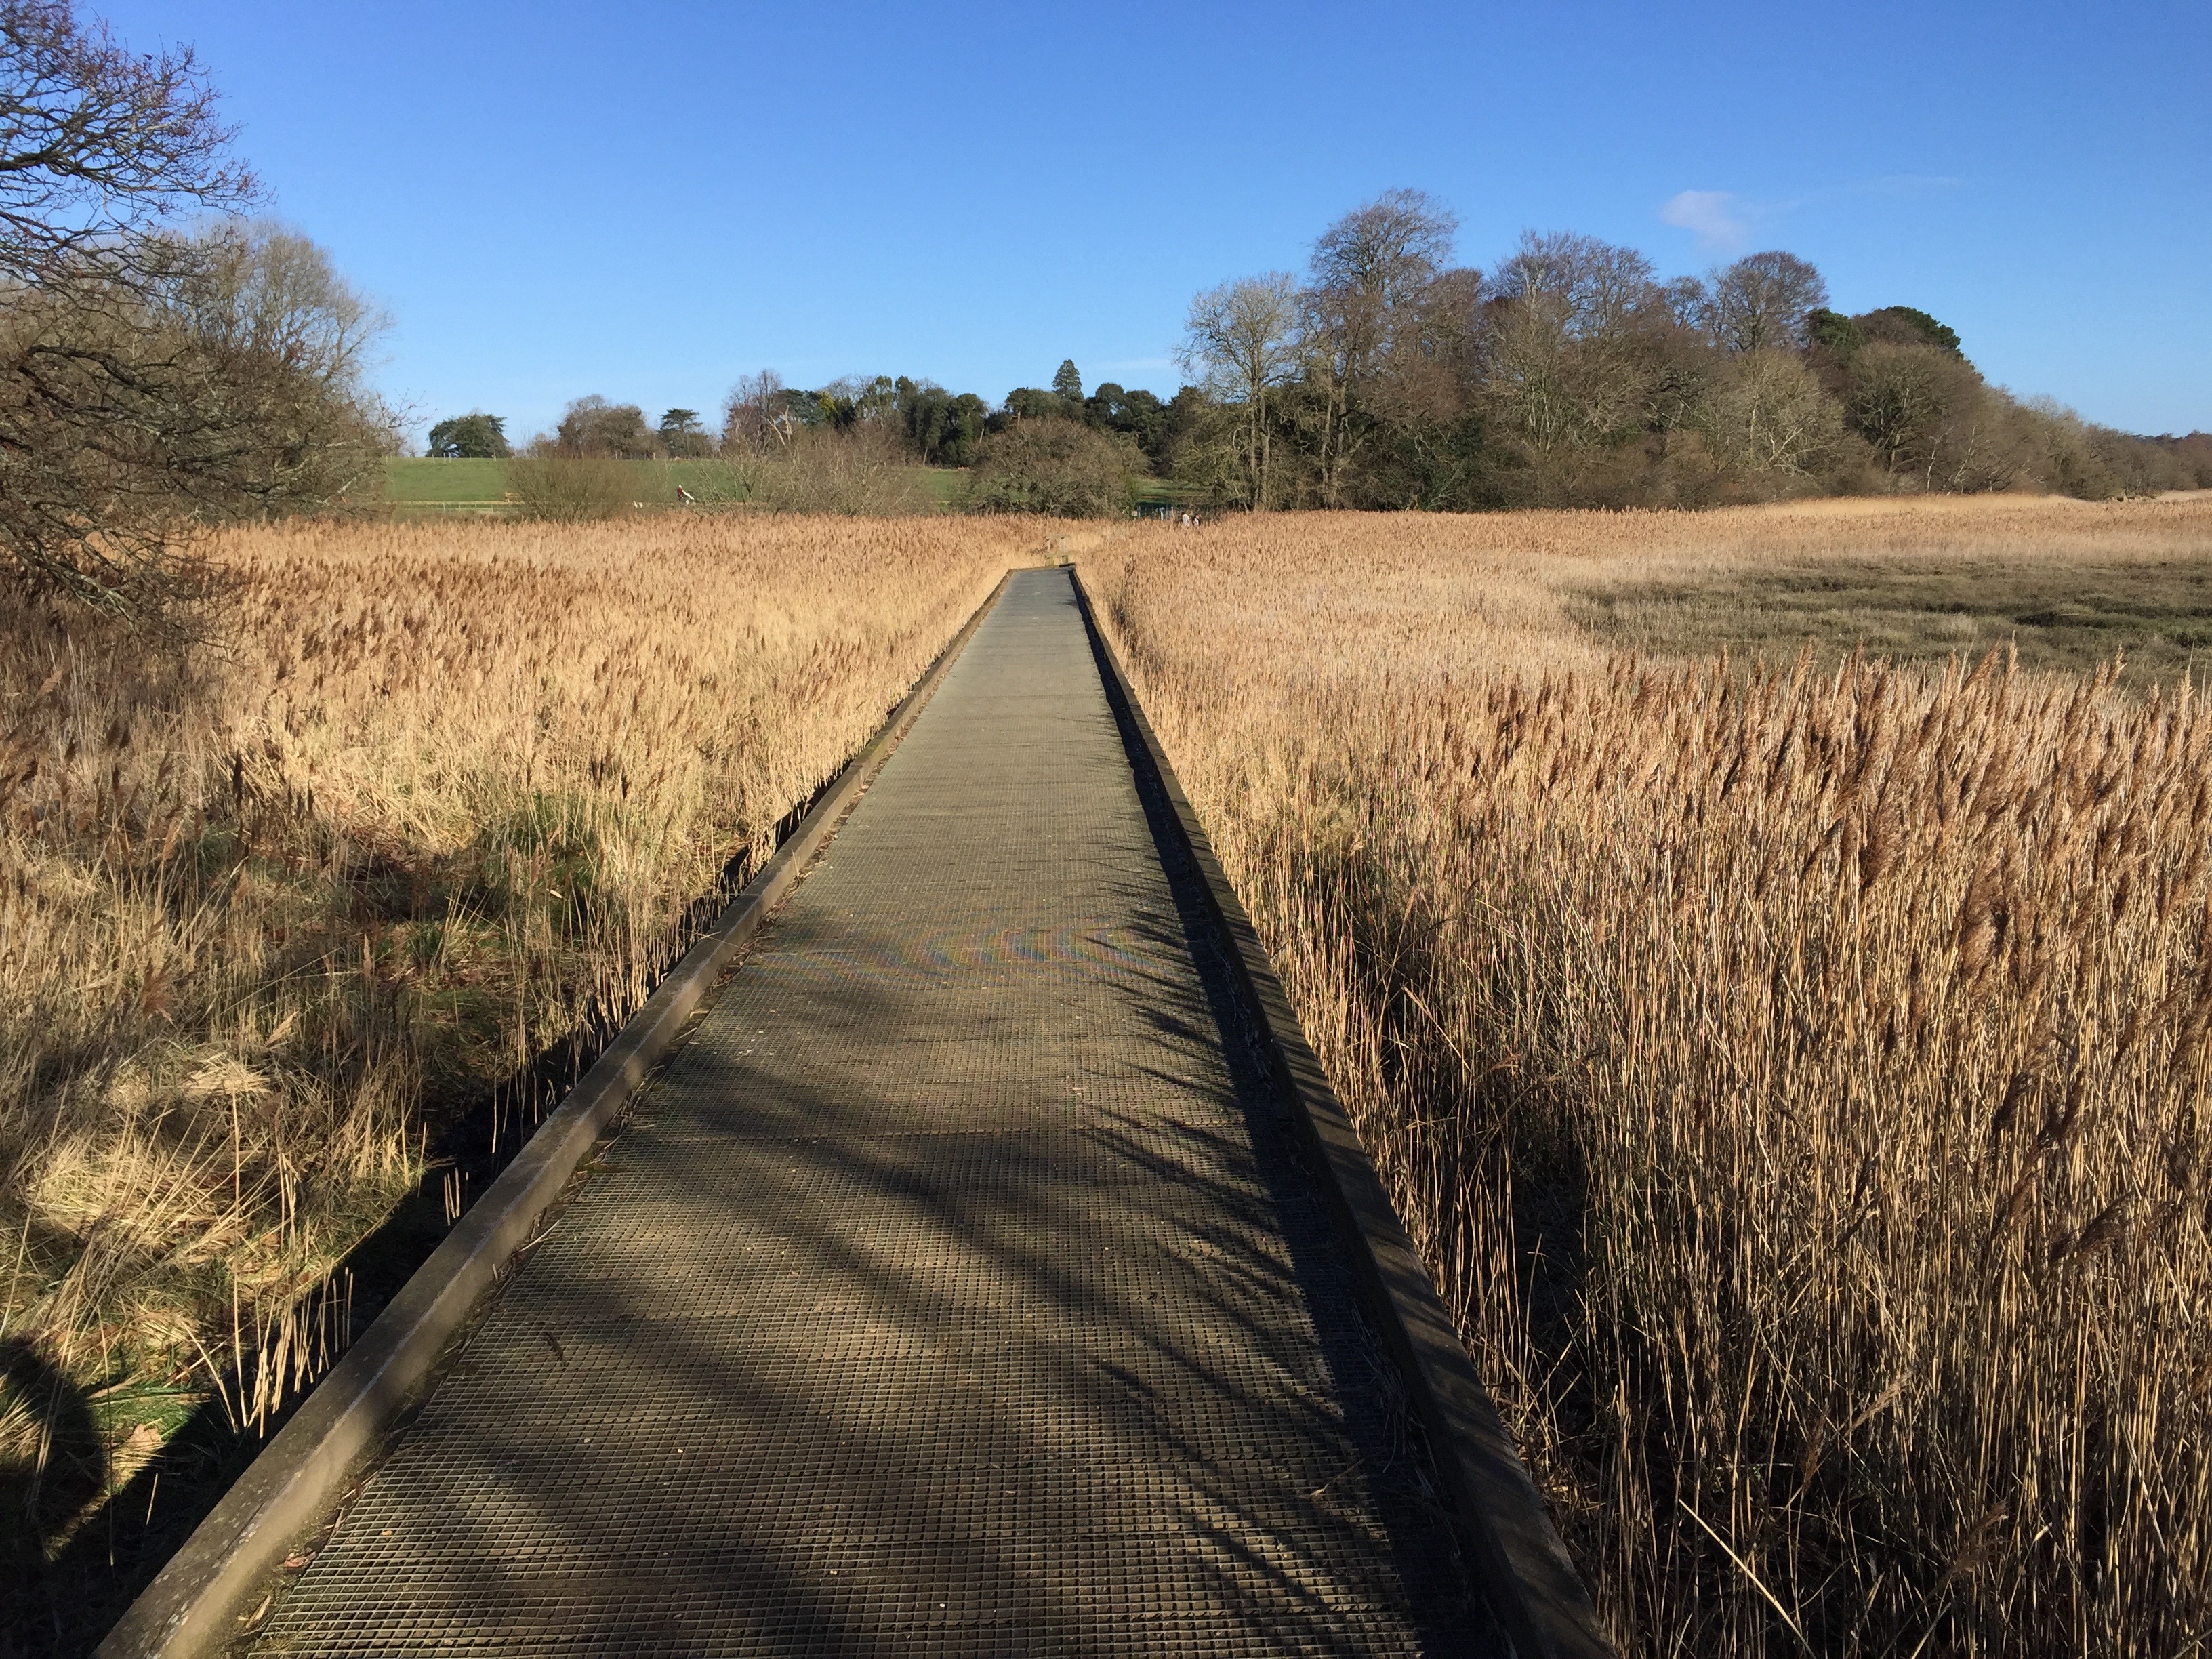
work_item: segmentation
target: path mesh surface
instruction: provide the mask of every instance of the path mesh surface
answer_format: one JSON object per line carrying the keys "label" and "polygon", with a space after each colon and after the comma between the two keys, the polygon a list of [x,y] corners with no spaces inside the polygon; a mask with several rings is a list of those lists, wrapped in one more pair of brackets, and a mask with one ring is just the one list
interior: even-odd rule
{"label": "path mesh surface", "polygon": [[1254,1084],[1206,935],[1164,869],[1064,574],[1019,574],[855,812],[544,1243],[526,1260],[453,1369],[269,1619],[257,1646],[266,1653],[1108,1655],[1411,1654],[1495,1650],[1463,1583],[1320,1209],[1274,1103]]}

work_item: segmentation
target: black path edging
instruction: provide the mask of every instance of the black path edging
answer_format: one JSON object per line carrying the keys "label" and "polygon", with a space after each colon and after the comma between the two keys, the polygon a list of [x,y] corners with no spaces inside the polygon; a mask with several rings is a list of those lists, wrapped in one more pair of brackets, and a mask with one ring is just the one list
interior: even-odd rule
{"label": "black path edging", "polygon": [[1520,1659],[1612,1659],[1613,1650],[1551,1517],[1347,1115],[1307,1041],[1249,918],[1222,869],[1109,639],[1098,624],[1088,591],[1072,565],[1069,574],[1111,697],[1134,732],[1200,879],[1206,903],[1228,947],[1279,1085],[1295,1107],[1294,1118],[1326,1180],[1321,1184],[1422,1425],[1455,1515],[1463,1547]]}
{"label": "black path edging", "polygon": [[96,1650],[95,1659],[181,1659],[221,1652],[236,1636],[237,1612],[298,1539],[316,1524],[392,1420],[416,1394],[449,1340],[521,1248],[606,1126],[673,1046],[705,994],[791,888],[903,736],[1007,585],[1005,577],[785,842],[673,969],[574,1088],[155,1577]]}

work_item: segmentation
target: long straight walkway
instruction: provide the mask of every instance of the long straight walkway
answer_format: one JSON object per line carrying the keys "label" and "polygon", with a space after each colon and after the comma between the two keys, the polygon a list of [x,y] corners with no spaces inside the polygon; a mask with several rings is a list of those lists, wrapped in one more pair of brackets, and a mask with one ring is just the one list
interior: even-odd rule
{"label": "long straight walkway", "polygon": [[1209,939],[1164,866],[1065,573],[1018,574],[862,802],[545,1241],[525,1261],[450,1373],[268,1620],[263,1652],[775,1655],[1437,1654],[1489,1650],[1371,1338],[1278,1104],[1255,1083]]}

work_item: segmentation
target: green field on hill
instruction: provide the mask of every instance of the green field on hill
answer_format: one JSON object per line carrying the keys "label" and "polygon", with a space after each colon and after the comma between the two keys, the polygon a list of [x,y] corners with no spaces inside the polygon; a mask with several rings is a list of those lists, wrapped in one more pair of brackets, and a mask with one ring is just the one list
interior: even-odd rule
{"label": "green field on hill", "polygon": [[[386,461],[386,500],[397,509],[414,516],[441,513],[507,513],[507,462],[499,460],[400,458]],[[679,483],[703,504],[742,501],[747,497],[743,477],[726,462],[710,459],[625,462],[636,474],[635,500],[653,506],[676,506]],[[931,502],[940,511],[955,510],[969,477],[966,470],[916,465],[910,469]],[[1138,479],[1137,501],[1149,507],[1172,507],[1183,504],[1189,491],[1168,480],[1149,477]]]}
{"label": "green field on hill", "polygon": [[[398,458],[386,462],[387,500],[397,508],[430,511],[506,511],[507,463],[500,460]],[[676,505],[679,484],[704,503],[744,500],[744,481],[728,464],[716,459],[634,461],[626,464],[636,473],[635,500],[652,505]],[[916,466],[911,469],[938,507],[948,510],[957,499],[967,475],[957,469]]]}
{"label": "green field on hill", "polygon": [[397,505],[441,505],[501,501],[505,493],[506,463],[491,459],[396,459],[386,462],[387,497]]}

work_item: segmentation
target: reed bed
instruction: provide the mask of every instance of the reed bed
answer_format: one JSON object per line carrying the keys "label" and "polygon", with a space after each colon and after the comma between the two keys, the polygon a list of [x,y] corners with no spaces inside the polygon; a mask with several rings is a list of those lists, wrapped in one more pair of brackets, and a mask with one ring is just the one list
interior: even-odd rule
{"label": "reed bed", "polygon": [[[9,1552],[46,1550],[158,1448],[179,1412],[214,1390],[249,1428],[343,1345],[353,1316],[331,1267],[420,1182],[440,1121],[492,1097],[492,1134],[523,1134],[550,1078],[624,1019],[772,842],[776,824],[842,765],[1037,532],[998,523],[651,518],[587,529],[534,526],[299,526],[229,534],[213,550],[228,586],[212,643],[179,656],[68,616],[17,607],[0,628],[0,1466]],[[448,1216],[467,1200],[449,1177]]]}
{"label": "reed bed", "polygon": [[2212,1634],[2212,1197],[2204,1108],[2212,1044],[2212,719],[2187,683],[2122,688],[2116,671],[2034,676],[2002,652],[1917,668],[1778,641],[1763,661],[1620,653],[1577,625],[1587,594],[1667,579],[1720,585],[1781,562],[2212,564],[2212,507],[2007,501],[1656,515],[1527,514],[1477,520],[1285,517],[1122,536],[1084,560],[1157,726],[1627,1654],[2191,1654]]}

